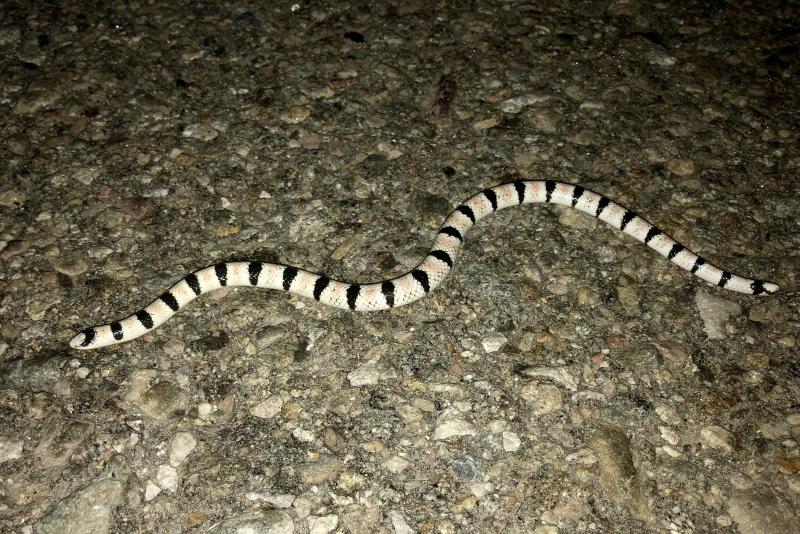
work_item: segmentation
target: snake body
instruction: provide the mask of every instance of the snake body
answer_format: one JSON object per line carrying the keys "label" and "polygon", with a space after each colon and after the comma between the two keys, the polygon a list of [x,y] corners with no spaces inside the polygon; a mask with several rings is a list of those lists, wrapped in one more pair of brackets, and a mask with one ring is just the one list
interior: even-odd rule
{"label": "snake body", "polygon": [[133,340],[158,327],[200,295],[224,287],[247,286],[287,291],[338,308],[357,311],[379,311],[406,305],[420,299],[440,285],[451,269],[468,230],[484,217],[500,209],[527,203],[549,203],[569,206],[599,219],[644,243],[675,264],[710,283],[735,292],[756,295],[772,294],[780,288],[774,283],[746,278],[714,266],[667,235],[634,212],[602,195],[578,185],[545,180],[541,181],[515,181],[486,189],[470,197],[451,212],[439,229],[430,252],[416,267],[396,278],[365,284],[343,282],[289,265],[252,261],[219,263],[190,273],[141,310],[123,319],[103,325],[84,329],[70,340],[70,346],[77,349],[92,349]]}

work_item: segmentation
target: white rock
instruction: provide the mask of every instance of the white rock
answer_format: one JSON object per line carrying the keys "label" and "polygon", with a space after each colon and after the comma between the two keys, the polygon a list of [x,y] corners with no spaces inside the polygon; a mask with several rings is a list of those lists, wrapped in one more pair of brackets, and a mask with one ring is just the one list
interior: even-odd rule
{"label": "white rock", "polygon": [[476,498],[480,499],[494,491],[494,487],[493,483],[489,482],[475,482],[470,485],[470,491]]}
{"label": "white rock", "polygon": [[508,431],[504,431],[502,434],[503,449],[508,452],[512,452],[518,450],[521,444],[521,441],[519,437],[516,433]]}
{"label": "white rock", "polygon": [[20,458],[22,456],[23,448],[23,440],[15,440],[11,438],[0,436],[0,463],[2,463]]}
{"label": "white rock", "polygon": [[214,139],[218,136],[218,132],[212,127],[206,124],[197,123],[197,124],[188,125],[182,132],[183,137],[187,137],[197,139],[203,141],[209,141]]}
{"label": "white rock", "polygon": [[389,517],[391,522],[394,529],[394,534],[415,534],[415,532],[407,523],[403,515],[399,511],[395,510],[391,510],[389,513]]}
{"label": "white rock", "polygon": [[351,385],[356,387],[376,384],[382,379],[391,379],[396,377],[394,370],[386,369],[378,363],[378,358],[370,360],[348,374],[348,379]]}
{"label": "white rock", "polygon": [[309,534],[326,534],[334,530],[338,525],[338,516],[334,514],[323,516],[309,516],[307,520],[309,529]]}
{"label": "white rock", "polygon": [[283,401],[279,395],[273,395],[272,396],[253,407],[250,412],[253,416],[264,419],[270,419],[277,415],[281,410],[283,406]]}
{"label": "white rock", "polygon": [[503,334],[499,333],[495,333],[483,339],[481,343],[484,349],[488,353],[492,353],[498,351],[503,345],[507,343],[507,338]]}
{"label": "white rock", "polygon": [[410,465],[410,462],[399,456],[395,455],[388,460],[384,463],[384,467],[389,471],[395,474],[400,473]]}
{"label": "white rock", "polygon": [[724,327],[729,318],[742,313],[742,307],[737,303],[702,291],[698,291],[695,297],[696,305],[704,324],[704,328],[709,339],[723,339],[727,336]]}
{"label": "white rock", "polygon": [[301,427],[297,427],[292,431],[292,436],[299,441],[304,442],[311,442],[316,438],[313,432],[306,430]]}
{"label": "white rock", "polygon": [[187,432],[178,432],[172,440],[170,446],[170,465],[177,467],[181,465],[189,454],[193,451],[197,444],[197,443],[191,433]]}
{"label": "white rock", "polygon": [[161,493],[162,489],[154,482],[152,480],[148,480],[146,485],[144,499],[148,502],[153,500],[157,496]]}
{"label": "white rock", "polygon": [[501,103],[501,108],[504,113],[515,114],[520,112],[524,108],[531,105],[548,101],[551,97],[548,95],[531,93],[507,99]]}
{"label": "white rock", "polygon": [[439,440],[443,440],[457,436],[477,436],[477,431],[473,425],[461,417],[457,410],[446,410],[439,419],[438,425],[434,432],[434,439]]}
{"label": "white rock", "polygon": [[594,464],[598,462],[595,452],[588,448],[582,448],[573,453],[566,456],[566,460],[570,462],[586,465],[590,465]]}
{"label": "white rock", "polygon": [[169,465],[160,465],[158,469],[157,476],[158,485],[163,489],[173,492],[177,491],[179,483],[178,475],[176,469]]}
{"label": "white rock", "polygon": [[729,451],[733,450],[731,433],[722,427],[721,426],[711,425],[702,428],[700,432],[700,441],[707,447]]}

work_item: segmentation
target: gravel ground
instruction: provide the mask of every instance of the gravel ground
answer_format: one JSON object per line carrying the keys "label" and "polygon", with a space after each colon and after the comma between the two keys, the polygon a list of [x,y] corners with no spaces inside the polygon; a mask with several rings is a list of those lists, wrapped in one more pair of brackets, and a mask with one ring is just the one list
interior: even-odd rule
{"label": "gravel ground", "polygon": [[[800,6],[795,2],[607,2],[301,2],[8,2],[0,9],[0,483],[0,531],[27,533],[183,532],[258,533],[651,532],[790,533],[800,521],[799,227]],[[441,220],[456,203],[482,188],[513,179],[541,178],[580,183],[626,204],[696,251],[734,272],[778,282],[784,290],[771,297],[739,296],[704,283],[612,228],[568,209],[532,205],[496,213],[472,232],[451,276],[429,298],[389,313],[359,314],[330,309],[295,296],[249,289],[225,290],[204,297],[150,335],[119,346],[84,353],[68,349],[67,340],[79,329],[136,311],[187,272],[221,260],[252,259],[287,262],[351,281],[372,281],[400,273],[425,255]]]}

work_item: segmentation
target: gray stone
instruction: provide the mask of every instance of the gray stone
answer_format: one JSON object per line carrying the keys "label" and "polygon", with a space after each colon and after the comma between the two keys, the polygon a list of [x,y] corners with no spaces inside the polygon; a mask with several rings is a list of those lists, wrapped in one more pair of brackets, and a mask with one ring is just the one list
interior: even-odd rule
{"label": "gray stone", "polygon": [[294,534],[294,523],[290,515],[282,510],[259,510],[250,512],[234,517],[227,519],[208,530],[208,534]]}
{"label": "gray stone", "polygon": [[112,524],[112,513],[122,500],[123,486],[118,480],[99,480],[76,492],[60,502],[56,508],[34,525],[33,533],[38,534],[103,534],[109,532]]}

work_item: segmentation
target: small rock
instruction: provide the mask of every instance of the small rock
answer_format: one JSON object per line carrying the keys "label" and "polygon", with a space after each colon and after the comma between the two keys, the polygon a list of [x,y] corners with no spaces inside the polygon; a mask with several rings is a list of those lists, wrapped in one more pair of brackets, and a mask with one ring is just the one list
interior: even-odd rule
{"label": "small rock", "polygon": [[59,303],[61,299],[55,294],[45,294],[31,300],[26,307],[26,312],[33,321],[38,321],[43,319],[49,309]]}
{"label": "small rock", "polygon": [[42,433],[42,437],[33,452],[39,467],[49,468],[66,466],[78,448],[91,434],[94,430],[94,425],[78,421],[71,421],[67,420],[47,424]]}
{"label": "small rock", "polygon": [[251,415],[264,419],[269,419],[277,415],[281,410],[283,406],[283,401],[280,396],[274,395],[254,406],[250,411]]}
{"label": "small rock", "polygon": [[280,115],[280,119],[285,123],[290,124],[297,124],[306,120],[311,114],[311,109],[306,106],[300,106],[298,105],[289,107],[286,112]]}
{"label": "small rock", "polygon": [[696,304],[704,324],[704,328],[709,339],[723,339],[727,336],[723,325],[732,317],[742,313],[742,308],[738,303],[727,300],[702,291],[698,291],[695,297]]}
{"label": "small rock", "polygon": [[144,498],[146,502],[152,501],[154,499],[161,493],[162,489],[156,483],[149,479],[146,484]]}
{"label": "small rock", "polygon": [[18,440],[0,435],[0,464],[9,461],[17,459],[22,456],[23,446],[23,440]]}
{"label": "small rock", "polygon": [[225,520],[208,530],[206,534],[294,534],[295,530],[294,523],[290,515],[286,511],[274,510],[259,510],[253,511]]}
{"label": "small rock", "polygon": [[700,432],[700,441],[707,447],[724,450],[724,451],[728,452],[733,450],[731,433],[722,427],[721,426],[711,425],[702,428]]}
{"label": "small rock", "polygon": [[507,338],[503,334],[499,333],[495,333],[483,339],[481,343],[484,349],[488,353],[492,353],[497,351],[507,342]]}
{"label": "small rock", "polygon": [[462,478],[468,481],[476,481],[481,479],[481,465],[482,463],[480,459],[468,454],[457,458],[453,461],[453,470]]}
{"label": "small rock", "polygon": [[211,126],[206,124],[197,123],[197,124],[188,125],[182,132],[182,136],[184,137],[196,139],[203,141],[210,141],[216,138],[219,134],[219,132]]}
{"label": "small rock", "polygon": [[383,379],[391,379],[396,378],[396,372],[392,369],[387,369],[378,363],[378,359],[372,359],[351,372],[347,376],[351,385],[356,387],[376,384]]}
{"label": "small rock", "polygon": [[70,254],[63,257],[56,262],[56,271],[66,274],[68,276],[77,276],[86,272],[90,265],[81,257],[75,254]]}
{"label": "small rock", "polygon": [[105,534],[110,532],[112,524],[112,512],[121,503],[123,492],[123,485],[120,481],[104,479],[92,483],[84,489],[77,491],[59,503],[56,508],[35,524],[33,530],[34,534]]}
{"label": "small rock", "polygon": [[176,469],[169,465],[160,465],[158,469],[157,476],[158,485],[163,489],[167,490],[174,493],[178,490],[179,482],[178,474]]}
{"label": "small rock", "polygon": [[560,113],[553,109],[541,109],[543,110],[538,110],[533,114],[532,121],[534,128],[546,134],[553,134],[557,133],[558,125],[562,117]]}
{"label": "small rock", "polygon": [[502,434],[502,439],[503,449],[508,452],[513,452],[519,449],[521,441],[519,437],[516,433],[508,431],[504,431]]}
{"label": "small rock", "polygon": [[195,439],[190,432],[178,432],[172,440],[170,446],[170,465],[177,467],[181,465],[189,454],[193,451],[197,444]]}
{"label": "small rock", "polygon": [[693,161],[689,159],[672,159],[667,162],[667,167],[669,171],[679,176],[689,176],[695,172],[695,165]]}
{"label": "small rock", "polygon": [[97,167],[83,167],[77,169],[72,172],[73,177],[80,182],[85,185],[90,185],[96,178],[100,176],[102,172],[101,168]]}
{"label": "small rock", "polygon": [[384,463],[384,467],[390,472],[396,474],[401,472],[407,468],[411,463],[398,455],[393,456]]}
{"label": "small rock", "polygon": [[448,411],[443,413],[434,432],[434,440],[445,440],[452,437],[465,436],[477,436],[477,429],[470,423],[464,419],[455,411]]}
{"label": "small rock", "polygon": [[642,521],[647,521],[650,515],[648,502],[637,473],[634,463],[629,439],[621,430],[609,428],[597,432],[591,441],[592,449],[598,460],[600,471],[600,484],[607,495],[620,504],[628,508],[633,516]]}
{"label": "small rock", "polygon": [[181,417],[187,413],[189,406],[189,398],[187,393],[168,381],[162,381],[153,386],[141,395],[141,407],[143,412],[150,417],[156,419],[163,420],[175,417]]}
{"label": "small rock", "polygon": [[507,99],[502,102],[500,106],[503,112],[511,114],[515,114],[520,112],[524,108],[531,105],[546,102],[552,98],[548,95],[530,93],[527,94]]}
{"label": "small rock", "polygon": [[314,462],[310,462],[301,467],[299,471],[301,481],[307,484],[320,484],[335,477],[338,473],[340,467],[336,458],[326,455],[320,455],[319,459]]}
{"label": "small rock", "polygon": [[338,516],[334,514],[323,516],[309,516],[307,520],[309,530],[309,534],[326,534],[337,528],[338,524]]}
{"label": "small rock", "polygon": [[755,490],[741,493],[732,497],[728,504],[728,514],[737,524],[739,534],[793,534],[797,532],[797,526],[800,522],[800,518],[790,503],[776,494],[773,490],[768,488],[760,490]]}
{"label": "small rock", "polygon": [[498,125],[499,123],[499,119],[495,117],[490,117],[492,118],[485,119],[477,122],[472,125],[472,128],[476,131],[480,131],[490,129]]}
{"label": "small rock", "polygon": [[676,341],[668,339],[661,339],[656,344],[656,348],[661,356],[671,362],[678,364],[688,361],[689,357],[687,349],[683,345]]}
{"label": "small rock", "polygon": [[301,442],[309,443],[314,441],[315,437],[314,433],[312,431],[306,430],[301,427],[296,427],[292,432],[292,436],[297,440]]}
{"label": "small rock", "polygon": [[618,299],[628,315],[639,315],[641,311],[640,306],[641,299],[639,293],[634,287],[628,286],[617,286],[617,293]]}
{"label": "small rock", "polygon": [[565,459],[570,462],[586,465],[590,465],[598,463],[598,459],[594,452],[590,449],[586,448],[582,448],[575,452],[567,455]]}
{"label": "small rock", "polygon": [[394,534],[415,534],[415,531],[409,526],[404,517],[399,511],[395,510],[391,510],[389,513],[389,517],[391,522],[394,529]]}

